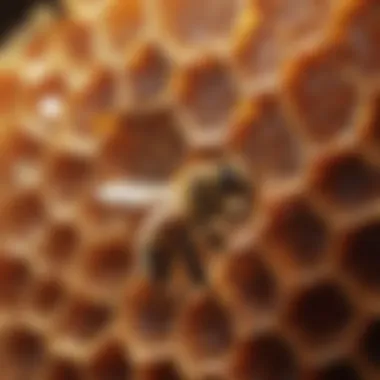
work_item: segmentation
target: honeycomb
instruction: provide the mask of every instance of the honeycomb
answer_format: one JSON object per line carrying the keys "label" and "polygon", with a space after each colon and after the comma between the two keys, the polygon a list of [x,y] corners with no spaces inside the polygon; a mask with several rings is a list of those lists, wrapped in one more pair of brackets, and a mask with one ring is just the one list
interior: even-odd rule
{"label": "honeycomb", "polygon": [[[0,78],[0,211],[0,380],[181,380],[376,380],[380,374],[380,3],[376,0],[62,0],[63,16],[45,7],[37,9],[1,49]],[[124,182],[124,201],[109,202],[98,196],[99,188]],[[126,194],[129,188],[137,189],[142,199]]]}

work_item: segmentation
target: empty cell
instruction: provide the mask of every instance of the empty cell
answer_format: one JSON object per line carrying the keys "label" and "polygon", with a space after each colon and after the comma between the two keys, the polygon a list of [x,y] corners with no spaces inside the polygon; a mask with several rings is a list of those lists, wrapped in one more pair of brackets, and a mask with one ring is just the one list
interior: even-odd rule
{"label": "empty cell", "polygon": [[233,302],[237,302],[244,307],[253,308],[259,310],[265,310],[271,307],[276,303],[278,296],[277,282],[273,273],[260,257],[260,254],[252,249],[232,256],[229,260],[225,262],[225,266],[223,276],[223,280],[228,288],[231,292]]}
{"label": "empty cell", "polygon": [[7,329],[5,333],[0,339],[0,346],[2,362],[3,363],[11,368],[12,373],[16,379],[27,378],[32,378],[36,371],[43,365],[46,355],[46,343],[43,336],[25,326],[12,326]]}
{"label": "empty cell", "polygon": [[[41,141],[27,132],[22,130],[22,126],[12,126],[12,132],[9,133],[6,147],[4,149],[4,155],[1,159],[8,159],[10,164],[13,168],[15,173],[17,174],[17,170],[26,167],[36,166],[42,163],[44,152],[44,147]],[[9,158],[5,155],[9,154]]]}
{"label": "empty cell", "polygon": [[51,279],[43,279],[37,281],[33,286],[31,297],[31,305],[34,311],[47,315],[55,312],[63,303],[65,299],[65,294],[64,285],[59,281]]}
{"label": "empty cell", "polygon": [[115,74],[108,67],[94,66],[88,69],[89,75],[87,82],[75,96],[75,105],[78,118],[87,117],[98,113],[110,111],[114,109],[117,96],[117,82]]}
{"label": "empty cell", "polygon": [[145,364],[138,372],[137,377],[138,380],[181,380],[182,378],[173,363],[166,361],[159,361]]}
{"label": "empty cell", "polygon": [[77,63],[89,63],[92,58],[94,48],[93,46],[91,26],[77,20],[69,19],[63,19],[56,26],[55,35],[58,45],[61,50],[70,61]]}
{"label": "empty cell", "polygon": [[32,279],[32,275],[27,263],[19,258],[13,257],[3,252],[0,255],[0,308],[8,307],[19,302],[25,294],[29,287]]}
{"label": "empty cell", "polygon": [[237,0],[210,0],[206,2],[190,0],[160,0],[159,3],[160,9],[159,9],[162,20],[163,26],[170,36],[175,39],[180,43],[186,43],[186,45],[200,45],[208,43],[212,40],[219,39],[223,39],[229,37],[239,14],[240,2]]}
{"label": "empty cell", "polygon": [[364,358],[370,363],[376,367],[380,368],[380,321],[376,320],[368,325],[367,328],[362,338],[360,346],[361,351]]}
{"label": "empty cell", "polygon": [[350,209],[349,208],[362,205],[370,201],[380,194],[380,169],[369,163],[365,159],[360,153],[350,152],[339,154],[328,157],[324,157],[317,163],[314,174],[314,180],[311,185],[332,205]]}
{"label": "empty cell", "polygon": [[22,90],[22,83],[20,79],[16,73],[9,70],[2,69],[0,72],[0,114],[4,115],[11,114],[15,109],[17,105],[20,94]]}
{"label": "empty cell", "polygon": [[94,175],[94,170],[92,161],[90,157],[67,151],[68,152],[55,152],[49,163],[47,177],[47,183],[48,191],[51,191],[57,195],[64,198],[70,198],[81,194],[85,189],[89,187]]}
{"label": "empty cell", "polygon": [[375,1],[357,1],[351,3],[351,8],[343,17],[343,32],[341,36],[345,52],[355,65],[366,73],[375,73],[379,71],[380,63],[380,55],[378,47],[378,38],[380,31],[380,26],[378,21],[380,16],[380,4]]}
{"label": "empty cell", "polygon": [[233,336],[232,323],[227,310],[216,300],[206,295],[198,298],[186,305],[183,315],[180,321],[179,331],[178,332],[184,348],[192,357],[199,359],[204,359],[218,357],[227,353],[231,347],[233,340]]}
{"label": "empty cell", "polygon": [[257,23],[253,20],[249,23],[249,27],[243,30],[237,40],[234,56],[241,71],[246,77],[254,79],[260,79],[264,76],[276,74],[284,59],[284,45],[275,30],[275,25],[264,22]]}
{"label": "empty cell", "polygon": [[336,47],[332,46],[318,50],[314,50],[301,56],[294,62],[286,77],[286,87],[293,107],[303,124],[304,132],[307,136],[315,141],[322,142],[329,140],[337,136],[350,127],[356,111],[358,100],[358,92],[353,83],[349,82],[349,78],[345,72],[344,61],[340,58]]}
{"label": "empty cell", "polygon": [[257,0],[258,7],[262,12],[266,22],[276,25],[280,33],[292,42],[300,39],[309,37],[325,28],[328,19],[334,7],[333,2],[326,0],[271,0],[267,1],[263,0]]}
{"label": "empty cell", "polygon": [[65,308],[62,315],[62,319],[60,329],[63,334],[76,340],[86,341],[96,337],[106,328],[112,319],[112,310],[106,305],[99,303],[88,298],[77,296],[70,300]]}
{"label": "empty cell", "polygon": [[47,120],[52,120],[60,118],[62,116],[68,100],[69,95],[69,91],[67,79],[61,73],[55,73],[42,76],[38,81],[34,82],[25,88],[24,96],[25,101],[24,105],[27,110],[38,116]]}
{"label": "empty cell", "polygon": [[107,35],[111,44],[122,52],[136,37],[143,27],[144,17],[143,3],[138,0],[132,0],[128,1],[120,0],[113,0],[108,2],[107,10],[103,14]]}
{"label": "empty cell", "polygon": [[4,135],[2,137],[2,143],[0,148],[1,152],[1,166],[0,170],[3,184],[18,183],[24,184],[30,183],[38,179],[38,170],[39,166],[42,162],[44,154],[44,146],[40,141],[25,130],[23,130],[23,126],[19,124],[15,124],[11,123],[3,126]]}
{"label": "empty cell", "polygon": [[71,224],[72,223],[59,223],[49,225],[43,248],[44,256],[48,259],[51,264],[60,266],[70,261],[79,245],[81,241],[79,227]]}
{"label": "empty cell", "polygon": [[110,240],[110,241],[101,242],[93,247],[90,248],[86,255],[85,261],[85,270],[87,274],[95,284],[114,284],[126,279],[129,273],[132,263],[132,255],[130,251],[129,242],[125,240],[119,241]]}
{"label": "empty cell", "polygon": [[292,261],[297,265],[306,266],[311,266],[319,262],[324,258],[324,254],[329,244],[330,235],[325,221],[314,209],[311,203],[306,198],[300,197],[292,197],[288,199],[284,199],[279,203],[274,206],[271,212],[267,233],[267,239],[269,243],[276,246],[277,250],[287,255],[286,257]]}
{"label": "empty cell", "polygon": [[48,365],[47,369],[46,380],[82,380],[84,377],[84,373],[83,369],[80,364],[79,364],[73,360],[61,357],[56,357],[51,359],[51,361]]}
{"label": "empty cell", "polygon": [[173,114],[166,110],[157,110],[144,113],[134,113],[126,114],[121,118],[115,132],[105,144],[103,151],[103,157],[107,174],[113,174],[124,175],[129,179],[147,181],[156,181],[167,180],[179,166],[185,157],[186,149],[176,121]]}
{"label": "empty cell", "polygon": [[311,379],[320,380],[361,380],[362,378],[357,370],[350,360],[340,359],[342,360],[336,360],[326,365],[322,368],[317,371],[315,376]]}
{"label": "empty cell", "polygon": [[242,154],[253,171],[264,178],[286,178],[295,174],[301,163],[301,158],[298,144],[290,128],[290,122],[284,114],[281,103],[277,97],[269,94],[265,94],[258,97],[249,102],[244,108],[240,117],[235,124],[232,133],[232,138],[231,142],[234,148],[238,153]]}
{"label": "empty cell", "polygon": [[27,234],[33,232],[43,225],[46,219],[46,211],[42,196],[38,192],[28,191],[14,194],[7,204],[4,211],[6,212],[4,214],[7,230],[13,233],[18,233]]}
{"label": "empty cell", "polygon": [[127,74],[129,77],[133,95],[137,101],[145,102],[148,100],[153,100],[157,98],[157,96],[162,95],[167,88],[171,75],[171,63],[169,59],[159,47],[149,44],[140,48],[133,57],[132,61],[128,65],[127,70]]}
{"label": "empty cell", "polygon": [[324,344],[327,342],[334,341],[339,335],[348,325],[351,320],[353,312],[350,301],[339,285],[331,281],[325,281],[305,288],[299,292],[289,305],[289,322],[304,342],[311,345],[320,343]]}
{"label": "empty cell", "polygon": [[126,322],[133,332],[140,339],[148,340],[153,339],[163,339],[171,333],[175,316],[175,305],[172,298],[160,287],[147,283],[139,283],[132,291],[131,295],[126,299],[125,306],[125,316]]}
{"label": "empty cell", "polygon": [[121,343],[111,341],[103,343],[97,350],[90,360],[88,374],[90,380],[124,380],[132,378],[132,369],[129,360],[128,354],[125,348]]}
{"label": "empty cell", "polygon": [[239,344],[234,354],[232,365],[231,378],[238,380],[265,379],[266,380],[294,380],[298,379],[298,365],[296,359],[295,354],[287,341],[278,334],[271,332],[265,332],[258,336],[247,339]]}
{"label": "empty cell", "polygon": [[203,57],[190,65],[179,74],[178,81],[178,94],[180,102],[188,113],[199,127],[208,128],[216,127],[219,124],[226,124],[233,108],[237,101],[237,92],[235,88],[235,84],[228,67],[226,64],[211,57]]}
{"label": "empty cell", "polygon": [[342,253],[343,268],[356,282],[364,287],[376,291],[380,291],[380,280],[379,276],[380,266],[380,220],[375,219],[365,224],[357,227],[348,232],[344,239]]}
{"label": "empty cell", "polygon": [[32,61],[37,61],[47,56],[53,45],[53,39],[54,33],[51,32],[54,31],[54,26],[51,24],[49,24],[40,29],[34,30],[33,35],[29,36],[29,40],[26,43],[25,50],[25,54],[27,59]]}

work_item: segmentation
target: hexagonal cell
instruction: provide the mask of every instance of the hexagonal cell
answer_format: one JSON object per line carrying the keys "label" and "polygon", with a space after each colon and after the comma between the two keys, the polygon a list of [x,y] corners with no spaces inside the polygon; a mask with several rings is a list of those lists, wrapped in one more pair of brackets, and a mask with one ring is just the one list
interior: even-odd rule
{"label": "hexagonal cell", "polygon": [[83,193],[83,191],[91,185],[91,181],[95,173],[91,157],[68,151],[63,151],[61,152],[55,152],[50,158],[48,165],[46,179],[47,192],[51,193],[63,199],[69,199],[77,196]]}
{"label": "hexagonal cell", "polygon": [[267,264],[263,261],[259,252],[252,248],[252,250],[246,250],[240,253],[232,255],[231,258],[226,260],[224,266],[222,275],[224,286],[226,286],[230,295],[231,301],[244,308],[254,309],[255,312],[268,310],[275,305],[278,299],[278,291],[276,278]]}
{"label": "hexagonal cell", "polygon": [[73,256],[81,241],[80,231],[78,227],[68,222],[56,223],[49,226],[43,247],[44,257],[48,259],[50,264],[60,267],[65,264],[68,263]]}
{"label": "hexagonal cell", "polygon": [[57,41],[61,50],[70,61],[77,63],[90,62],[93,52],[93,43],[92,39],[91,26],[77,20],[69,19],[60,20],[60,22],[56,28],[56,35]]}
{"label": "hexagonal cell", "polygon": [[207,295],[201,295],[188,303],[183,311],[179,324],[178,334],[184,349],[193,359],[199,360],[212,359],[227,354],[229,351],[233,342],[233,331],[232,322],[227,310],[222,305],[219,301],[206,294]]}
{"label": "hexagonal cell", "polygon": [[[380,11],[379,4],[375,1],[358,1],[356,2],[351,2],[349,11],[343,14],[343,35],[341,36],[346,53],[349,57],[359,68],[368,73],[374,73],[379,71],[380,55],[378,48],[378,37],[380,30],[378,19]],[[365,44],[361,43],[365,40]]]}
{"label": "hexagonal cell", "polygon": [[90,298],[75,296],[68,302],[62,315],[62,320],[59,329],[65,336],[81,341],[89,340],[99,335],[108,325],[112,319],[112,310],[106,305],[90,299]]}
{"label": "hexagonal cell", "polygon": [[90,380],[119,380],[132,378],[132,369],[126,349],[121,343],[114,341],[108,341],[110,342],[103,343],[101,347],[97,349],[97,351],[90,360],[90,365],[88,374]]}
{"label": "hexagonal cell", "polygon": [[143,102],[154,100],[166,90],[171,76],[171,62],[164,52],[159,47],[152,44],[147,44],[140,48],[133,57],[132,61],[128,64],[127,73],[132,89],[132,93],[136,101]]}
{"label": "hexagonal cell", "polygon": [[189,66],[183,71],[179,73],[178,82],[178,95],[180,100],[186,111],[200,127],[209,129],[214,128],[221,124],[226,124],[233,108],[237,101],[237,92],[234,81],[226,64],[212,57],[203,57]]}
{"label": "hexagonal cell", "polygon": [[130,249],[129,243],[127,239],[123,240],[119,239],[118,240],[110,239],[105,241],[101,241],[90,248],[85,257],[84,269],[89,278],[93,281],[94,284],[102,286],[112,284],[117,284],[127,278],[133,262],[133,258]]}
{"label": "hexagonal cell", "polygon": [[349,81],[349,77],[345,72],[345,63],[339,57],[338,48],[335,46],[328,46],[305,54],[299,57],[290,68],[288,74],[285,78],[287,90],[292,102],[292,106],[297,113],[302,122],[305,134],[315,141],[322,142],[334,138],[350,127],[356,111],[358,100],[358,91],[354,84]]}
{"label": "hexagonal cell", "polygon": [[376,219],[369,221],[365,224],[352,228],[345,237],[343,242],[342,257],[342,264],[345,271],[350,274],[355,281],[360,285],[366,288],[376,291],[380,291],[380,280],[379,276],[380,266],[380,219]]}
{"label": "hexagonal cell", "polygon": [[143,26],[144,18],[144,10],[141,1],[137,0],[128,1],[118,0],[113,0],[108,2],[109,3],[107,9],[104,13],[104,20],[108,37],[112,45],[124,52],[123,49],[127,48],[129,43],[135,38]]}
{"label": "hexagonal cell", "polygon": [[360,349],[365,360],[375,367],[380,368],[380,320],[373,320],[367,327],[366,331],[363,336],[360,346]]}
{"label": "hexagonal cell", "polygon": [[198,0],[160,0],[159,5],[164,28],[165,28],[170,36],[175,38],[178,42],[193,45],[200,45],[210,43],[211,40],[223,39],[228,37],[236,22],[240,10],[239,2],[235,0],[213,0],[205,2]]}
{"label": "hexagonal cell", "polygon": [[312,378],[312,380],[336,380],[340,379],[345,380],[361,380],[362,378],[359,373],[357,369],[353,365],[352,361],[344,359],[336,360],[324,366],[324,368],[319,369],[316,373]]}
{"label": "hexagonal cell", "polygon": [[53,313],[62,305],[66,298],[63,282],[62,284],[59,280],[49,279],[41,279],[36,282],[33,286],[32,294],[30,296],[31,305],[34,311],[40,313],[44,315],[50,315]]}
{"label": "hexagonal cell", "polygon": [[157,181],[166,180],[170,177],[185,157],[186,149],[184,142],[173,114],[167,110],[160,110],[141,113],[133,113],[124,115],[120,120],[117,130],[105,144],[103,154],[103,162],[107,163],[105,170],[107,175],[112,175],[125,176],[132,179]]}
{"label": "hexagonal cell", "polygon": [[280,252],[284,254],[283,258],[299,266],[310,267],[322,261],[326,250],[328,246],[330,237],[329,231],[325,221],[308,200],[302,196],[292,196],[287,199],[283,199],[278,203],[274,205],[267,228],[265,239]]}
{"label": "hexagonal cell", "polygon": [[284,44],[281,43],[275,30],[275,26],[264,21],[258,22],[252,19],[247,28],[244,29],[238,37],[234,55],[240,69],[245,76],[251,79],[259,80],[268,75],[276,74],[284,59]]}
{"label": "hexagonal cell", "polygon": [[145,364],[141,369],[137,371],[137,376],[136,376],[138,380],[181,380],[182,378],[173,363],[166,361],[156,361],[158,362],[149,363]]}
{"label": "hexagonal cell", "polygon": [[117,94],[117,81],[115,75],[108,67],[95,66],[88,69],[89,77],[86,83],[75,96],[75,105],[78,119],[80,120],[94,114],[111,110],[115,107]]}
{"label": "hexagonal cell", "polygon": [[348,325],[353,315],[353,312],[350,301],[339,285],[329,280],[324,281],[307,287],[300,291],[290,305],[289,316],[289,322],[295,330],[298,335],[305,343],[313,345],[317,344],[321,344],[325,347],[325,343],[334,341]]}
{"label": "hexagonal cell", "polygon": [[46,345],[45,338],[37,332],[25,326],[18,325],[16,326],[10,326],[0,338],[0,346],[2,363],[6,369],[10,368],[11,372],[10,378],[16,379],[27,378],[33,378],[34,374],[40,369],[44,362],[46,355]]}
{"label": "hexagonal cell", "polygon": [[50,120],[57,119],[63,115],[69,94],[69,89],[67,79],[61,73],[54,73],[45,75],[37,81],[25,87],[24,102],[23,106],[30,112],[45,119]]}
{"label": "hexagonal cell", "polygon": [[80,364],[77,363],[73,360],[61,357],[57,357],[50,359],[52,361],[48,365],[46,376],[45,380],[82,380],[84,377],[84,371]]}
{"label": "hexagonal cell", "polygon": [[2,160],[8,160],[10,166],[12,166],[14,174],[22,172],[21,168],[37,166],[37,165],[42,163],[44,152],[44,148],[43,144],[40,140],[23,129],[22,126],[12,126],[7,138],[7,142],[3,152]]}
{"label": "hexagonal cell", "polygon": [[337,153],[329,157],[324,157],[320,159],[313,173],[314,177],[311,185],[314,190],[315,188],[331,206],[336,206],[349,209],[353,207],[359,207],[366,203],[371,201],[380,194],[380,169],[366,161],[362,154],[358,152],[342,152],[341,154]]}
{"label": "hexagonal cell", "polygon": [[125,310],[124,315],[129,328],[131,329],[131,334],[136,335],[140,339],[151,341],[152,339],[160,341],[166,338],[172,332],[173,324],[176,312],[174,300],[162,288],[146,282],[136,284],[132,292],[127,298],[125,304]]}
{"label": "hexagonal cell", "polygon": [[239,119],[232,130],[232,144],[234,149],[244,157],[254,172],[265,178],[286,178],[294,174],[300,165],[301,158],[297,142],[289,128],[290,124],[283,112],[282,106],[276,95],[264,94],[254,99],[248,104],[244,108]]}
{"label": "hexagonal cell", "polygon": [[2,69],[0,72],[0,111],[2,115],[9,114],[14,111],[21,92],[21,83],[20,79],[16,73],[10,70],[6,70]]}
{"label": "hexagonal cell", "polygon": [[266,22],[274,25],[278,28],[281,35],[291,42],[297,41],[297,39],[305,39],[321,31],[326,24],[329,17],[334,7],[333,3],[328,0],[315,1],[313,0],[272,0],[268,1],[262,0],[257,1],[259,8],[262,12]]}
{"label": "hexagonal cell", "polygon": [[25,51],[25,55],[28,61],[35,62],[48,56],[48,52],[52,50],[51,49],[53,45],[54,25],[52,24],[47,25],[45,24],[42,28],[33,30],[33,34],[29,35],[28,41],[26,42]]}
{"label": "hexagonal cell", "polygon": [[0,253],[0,307],[8,307],[11,305],[17,304],[25,294],[31,282],[32,278],[31,270],[26,262],[19,258],[14,257],[5,253]]}
{"label": "hexagonal cell", "polygon": [[236,350],[232,364],[231,377],[237,380],[263,379],[270,380],[297,379],[298,373],[298,364],[296,360],[295,354],[287,341],[278,334],[271,332],[265,332],[260,335],[248,339],[240,343]]}
{"label": "hexagonal cell", "polygon": [[43,225],[46,218],[46,210],[45,205],[42,199],[42,193],[31,191],[25,191],[14,194],[5,207],[3,220],[6,224],[7,231],[18,234],[23,234],[24,236],[37,230]]}
{"label": "hexagonal cell", "polygon": [[40,162],[42,154],[43,148],[39,141],[24,130],[23,131],[20,125],[11,123],[3,126],[3,133],[1,137],[1,146],[0,148],[2,153],[1,160],[1,166],[0,170],[2,179],[4,184],[24,183],[28,183],[29,179],[34,178],[28,174],[35,172],[35,168]]}

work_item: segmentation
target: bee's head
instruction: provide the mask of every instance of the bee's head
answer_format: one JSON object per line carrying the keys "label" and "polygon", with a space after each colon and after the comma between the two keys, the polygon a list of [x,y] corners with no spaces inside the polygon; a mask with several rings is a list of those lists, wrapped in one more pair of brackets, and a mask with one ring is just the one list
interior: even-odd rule
{"label": "bee's head", "polygon": [[215,238],[215,235],[227,233],[244,223],[250,216],[254,205],[255,191],[254,186],[249,176],[242,166],[232,161],[221,161],[193,168],[193,172],[187,179],[185,186],[185,204],[186,216],[190,220],[191,224],[203,233],[209,234]]}

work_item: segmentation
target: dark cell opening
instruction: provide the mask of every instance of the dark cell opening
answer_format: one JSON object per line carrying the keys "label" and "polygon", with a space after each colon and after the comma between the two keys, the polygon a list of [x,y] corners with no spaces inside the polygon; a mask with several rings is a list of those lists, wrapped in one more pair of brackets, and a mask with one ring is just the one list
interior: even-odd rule
{"label": "dark cell opening", "polygon": [[337,285],[325,282],[317,285],[305,291],[296,299],[291,311],[290,319],[292,324],[306,341],[313,343],[323,342],[335,338],[347,325],[351,316],[351,307],[348,300],[345,295]]}
{"label": "dark cell opening", "polygon": [[298,372],[296,360],[292,351],[287,342],[280,337],[272,334],[260,336],[242,345],[239,350],[235,359],[234,366],[233,378],[244,380],[258,379],[273,380],[294,380],[298,379]]}
{"label": "dark cell opening", "polygon": [[363,338],[362,343],[362,350],[365,357],[370,363],[380,368],[380,321],[374,321],[368,328]]}
{"label": "dark cell opening", "polygon": [[344,267],[360,284],[377,291],[380,291],[380,220],[375,220],[364,226],[358,228],[350,233],[345,242],[343,254],[343,259]]}

